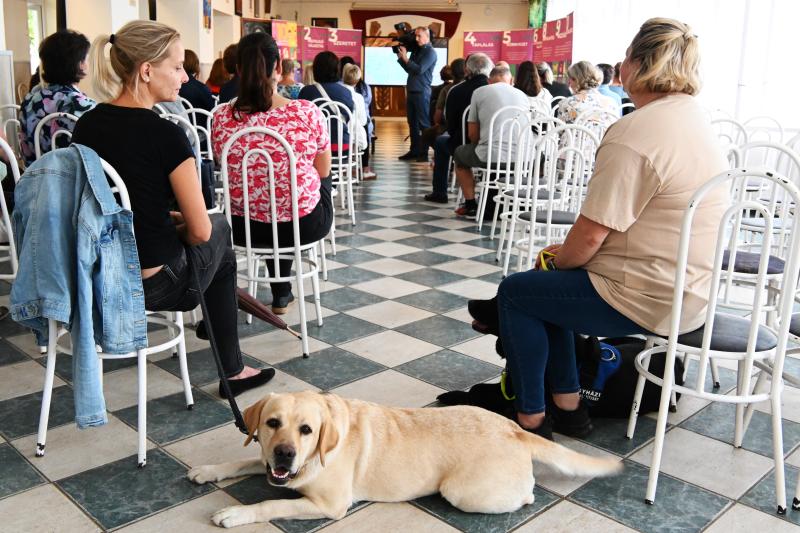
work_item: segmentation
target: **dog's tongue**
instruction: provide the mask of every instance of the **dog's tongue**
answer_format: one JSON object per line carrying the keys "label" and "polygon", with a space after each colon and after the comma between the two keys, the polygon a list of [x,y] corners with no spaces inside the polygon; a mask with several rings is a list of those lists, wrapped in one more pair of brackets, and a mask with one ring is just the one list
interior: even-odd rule
{"label": "dog's tongue", "polygon": [[273,470],[273,474],[277,477],[281,478],[286,477],[289,473],[288,469],[287,469],[283,467],[278,467]]}

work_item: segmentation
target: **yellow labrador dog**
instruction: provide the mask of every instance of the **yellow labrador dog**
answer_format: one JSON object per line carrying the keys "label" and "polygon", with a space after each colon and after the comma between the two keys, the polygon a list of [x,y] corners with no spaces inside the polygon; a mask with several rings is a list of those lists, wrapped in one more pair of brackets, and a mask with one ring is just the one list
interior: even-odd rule
{"label": "yellow labrador dog", "polygon": [[359,501],[397,502],[411,500],[438,492],[454,506],[466,512],[487,513],[509,513],[534,501],[532,460],[550,465],[568,475],[606,476],[618,472],[622,467],[620,461],[590,457],[576,452],[523,430],[513,421],[485,410],[469,406],[405,409],[386,407],[362,401],[344,399],[328,393],[300,392],[287,394],[271,394],[245,410],[244,416],[249,432],[245,446],[256,436],[262,449],[260,459],[195,467],[188,472],[189,479],[200,484],[246,475],[266,473],[269,484],[295,489],[304,496],[299,499],[266,501],[258,504],[227,507],[214,514],[212,520],[217,526],[230,527],[282,518],[299,519],[342,518],[353,503]]}

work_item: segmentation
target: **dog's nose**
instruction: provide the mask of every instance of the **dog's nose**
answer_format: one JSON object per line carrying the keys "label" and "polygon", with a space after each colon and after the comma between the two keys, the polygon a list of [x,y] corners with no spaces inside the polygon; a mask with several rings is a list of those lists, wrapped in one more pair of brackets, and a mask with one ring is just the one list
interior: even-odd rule
{"label": "dog's nose", "polygon": [[276,458],[292,459],[296,456],[296,451],[294,447],[290,445],[286,444],[281,444],[275,447],[274,451]]}

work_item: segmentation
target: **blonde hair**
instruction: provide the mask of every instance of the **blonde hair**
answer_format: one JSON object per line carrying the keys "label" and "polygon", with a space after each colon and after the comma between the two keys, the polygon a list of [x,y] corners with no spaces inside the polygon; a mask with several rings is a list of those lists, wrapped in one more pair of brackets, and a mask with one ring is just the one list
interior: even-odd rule
{"label": "blonde hair", "polygon": [[361,70],[358,65],[354,64],[347,64],[344,68],[342,73],[343,81],[346,85],[354,86],[358,83],[362,76]]}
{"label": "blonde hair", "polygon": [[689,26],[674,19],[662,18],[653,18],[646,21],[633,39],[629,49],[629,63],[639,64],[634,69],[628,77],[629,81],[625,89],[629,92],[645,91],[660,93],[678,92],[693,95],[699,94],[702,84],[699,73],[700,56],[698,39]]}
{"label": "blonde hair", "polygon": [[281,59],[281,70],[283,76],[287,76],[292,75],[296,65],[296,62],[292,59]]}
{"label": "blonde hair", "polygon": [[602,81],[602,74],[598,68],[588,61],[581,61],[571,65],[568,70],[568,77],[575,81],[577,91],[595,88],[599,86]]}
{"label": "blonde hair", "polygon": [[[93,42],[90,59],[94,72],[93,87],[96,93],[105,101],[119,97],[124,88],[129,88],[138,100],[139,67],[144,63],[158,63],[164,60],[168,54],[170,46],[180,39],[180,34],[174,29],[162,23],[152,21],[136,20],[126,24],[112,36],[100,35]],[[105,45],[111,43],[109,54],[110,62],[105,55]]]}
{"label": "blonde hair", "polygon": [[315,82],[313,72],[313,64],[308,64],[303,67],[302,83],[305,85],[313,85]]}

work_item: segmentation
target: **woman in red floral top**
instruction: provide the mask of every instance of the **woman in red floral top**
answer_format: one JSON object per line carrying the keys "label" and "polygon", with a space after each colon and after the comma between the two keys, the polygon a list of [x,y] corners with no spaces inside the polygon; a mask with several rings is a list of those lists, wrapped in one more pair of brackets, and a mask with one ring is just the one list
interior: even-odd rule
{"label": "woman in red floral top", "polygon": [[[324,117],[316,106],[306,100],[290,100],[279,95],[275,89],[281,73],[279,51],[272,37],[262,32],[243,37],[238,44],[237,65],[240,75],[240,88],[237,100],[218,109],[213,118],[212,141],[215,155],[218,160],[227,141],[240,130],[251,127],[265,127],[283,135],[295,153],[300,234],[302,245],[319,240],[329,233],[333,218],[330,175],[331,160],[330,143]],[[266,149],[275,164],[275,199],[280,247],[293,245],[290,177],[287,154],[274,139],[259,134],[243,136],[232,145],[227,158],[233,234],[236,244],[245,244],[244,202],[241,171],[244,154],[254,148]],[[271,212],[267,163],[264,157],[253,156],[248,163],[248,184],[251,239],[254,247],[272,247]],[[294,300],[289,282],[271,283],[273,312],[284,314],[289,303]],[[280,263],[281,276],[287,275],[291,267],[291,259]],[[270,272],[274,276],[272,261],[267,261]]]}

